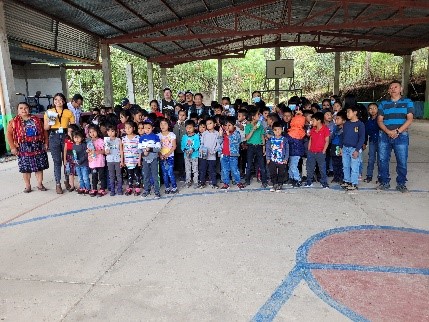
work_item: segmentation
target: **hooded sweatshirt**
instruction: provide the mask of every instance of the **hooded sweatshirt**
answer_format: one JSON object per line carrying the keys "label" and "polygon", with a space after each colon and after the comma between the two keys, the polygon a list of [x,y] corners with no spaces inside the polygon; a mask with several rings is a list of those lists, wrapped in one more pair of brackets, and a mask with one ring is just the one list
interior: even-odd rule
{"label": "hooded sweatshirt", "polygon": [[305,123],[305,116],[298,114],[293,117],[290,123],[290,128],[288,131],[289,153],[290,156],[303,156],[305,153],[304,141],[305,133],[304,127]]}

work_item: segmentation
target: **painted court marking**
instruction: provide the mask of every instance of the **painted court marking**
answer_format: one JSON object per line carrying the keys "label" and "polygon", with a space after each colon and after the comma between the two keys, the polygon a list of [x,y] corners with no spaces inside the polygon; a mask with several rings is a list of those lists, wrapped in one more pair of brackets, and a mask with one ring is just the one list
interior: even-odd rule
{"label": "painted court marking", "polygon": [[400,274],[417,274],[427,276],[429,275],[429,268],[396,267],[394,266],[371,266],[348,264],[335,264],[313,263],[308,262],[308,256],[311,249],[317,242],[329,236],[346,232],[368,230],[374,230],[397,231],[415,233],[428,235],[429,231],[417,229],[388,226],[379,226],[364,225],[358,226],[341,227],[321,232],[311,237],[298,248],[296,256],[296,264],[293,268],[267,301],[253,317],[252,321],[272,321],[278,313],[282,306],[289,300],[298,284],[304,280],[312,291],[321,299],[335,309],[353,321],[365,322],[369,320],[348,307],[340,303],[330,296],[322,287],[313,275],[312,270],[339,270],[343,271],[376,272]]}

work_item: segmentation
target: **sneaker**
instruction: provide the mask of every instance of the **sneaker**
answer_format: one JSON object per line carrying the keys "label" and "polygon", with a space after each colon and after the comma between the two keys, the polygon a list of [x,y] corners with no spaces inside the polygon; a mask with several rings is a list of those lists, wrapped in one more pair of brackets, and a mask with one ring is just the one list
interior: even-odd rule
{"label": "sneaker", "polygon": [[262,183],[261,188],[266,189],[268,185],[267,183]]}
{"label": "sneaker", "polygon": [[166,195],[170,194],[170,188],[166,188],[168,189],[165,189],[165,193]]}
{"label": "sneaker", "polygon": [[150,191],[146,191],[146,189],[141,195],[142,198],[146,198],[150,193]]}
{"label": "sneaker", "polygon": [[213,189],[219,189],[219,186],[216,184],[212,184],[211,187]]}
{"label": "sneaker", "polygon": [[107,194],[105,190],[104,189],[100,189],[98,192],[98,196],[101,197]]}
{"label": "sneaker", "polygon": [[250,185],[250,181],[245,181],[245,186],[249,186]]}
{"label": "sneaker", "polygon": [[225,190],[225,191],[229,189],[229,185],[224,183],[222,187],[219,189],[224,190]]}
{"label": "sneaker", "polygon": [[237,188],[241,190],[242,189],[246,187],[241,183],[238,183],[237,186]]}
{"label": "sneaker", "polygon": [[78,189],[77,190],[78,195],[79,194],[83,194],[84,193],[84,189],[80,188]]}
{"label": "sneaker", "polygon": [[56,193],[59,194],[63,194],[63,190],[61,186],[61,184],[57,184],[56,187]]}
{"label": "sneaker", "polygon": [[110,196],[115,196],[115,191],[113,190],[111,191],[110,192]]}
{"label": "sneaker", "polygon": [[97,190],[91,190],[90,189],[89,194],[91,197],[95,197],[97,194]]}
{"label": "sneaker", "polygon": [[301,182],[297,180],[296,179],[292,185],[293,188],[297,188],[301,187]]}
{"label": "sneaker", "polygon": [[89,194],[89,190],[88,189],[84,189],[83,192],[84,195]]}
{"label": "sneaker", "polygon": [[343,181],[340,185],[341,188],[346,189],[347,189],[347,187],[351,185],[350,183]]}
{"label": "sneaker", "polygon": [[386,184],[380,183],[379,186],[377,186],[376,190],[382,191],[386,191],[390,189],[390,184]]}
{"label": "sneaker", "polygon": [[131,195],[133,191],[132,188],[127,188],[125,191],[125,195],[127,196]]}
{"label": "sneaker", "polygon": [[350,184],[350,185],[346,187],[346,191],[354,191],[358,190],[358,186],[353,184]]}
{"label": "sneaker", "polygon": [[281,184],[280,183],[277,187],[277,188],[276,192],[280,192],[283,188],[283,185]]}
{"label": "sneaker", "polygon": [[142,193],[141,192],[140,188],[135,188],[134,195],[134,196],[138,196]]}
{"label": "sneaker", "polygon": [[367,175],[366,179],[363,180],[364,182],[369,183],[372,181],[372,177],[368,176]]}
{"label": "sneaker", "polygon": [[330,188],[328,184],[326,183],[322,183],[321,186],[323,189],[329,189]]}
{"label": "sneaker", "polygon": [[192,186],[192,182],[187,182],[186,185],[186,187],[190,188]]}
{"label": "sneaker", "polygon": [[203,184],[202,183],[198,183],[195,187],[195,189],[202,189],[203,188]]}
{"label": "sneaker", "polygon": [[156,199],[160,199],[161,197],[160,192],[155,192],[155,194],[154,198]]}
{"label": "sneaker", "polygon": [[275,192],[277,189],[277,184],[273,185],[273,187],[268,191],[272,192]]}
{"label": "sneaker", "polygon": [[309,181],[307,181],[305,185],[303,187],[309,188],[307,187],[313,187],[313,183]]}
{"label": "sneaker", "polygon": [[179,192],[178,191],[177,187],[175,188],[171,188],[170,192],[171,194],[175,194]]}
{"label": "sneaker", "polygon": [[118,195],[123,195],[123,190],[122,189],[118,189],[117,194]]}
{"label": "sneaker", "polygon": [[409,191],[405,185],[397,185],[396,188],[396,190],[402,193],[405,193],[409,192]]}

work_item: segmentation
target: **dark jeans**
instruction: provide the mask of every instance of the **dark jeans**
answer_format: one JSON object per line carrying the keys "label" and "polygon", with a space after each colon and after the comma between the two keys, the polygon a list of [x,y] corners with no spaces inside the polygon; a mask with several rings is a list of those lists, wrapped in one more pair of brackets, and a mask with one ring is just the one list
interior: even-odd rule
{"label": "dark jeans", "polygon": [[200,170],[199,179],[201,184],[205,184],[206,183],[206,179],[207,169],[208,171],[210,180],[212,185],[216,185],[216,160],[209,160],[201,158],[199,160],[199,164]]}
{"label": "dark jeans", "polygon": [[132,169],[130,168],[127,169],[128,177],[128,187],[129,189],[136,188],[140,188],[141,178],[141,172],[140,167],[136,166],[136,167]]}
{"label": "dark jeans", "polygon": [[312,182],[314,176],[316,165],[317,164],[319,168],[321,177],[321,181],[320,179],[321,184],[327,184],[326,162],[326,156],[323,152],[315,153],[308,151],[307,160],[307,182]]}
{"label": "dark jeans", "polygon": [[117,187],[116,187],[118,192],[122,191],[122,175],[121,171],[120,164],[119,162],[107,162],[109,177],[110,191],[113,192],[115,191],[115,182],[116,180]]}
{"label": "dark jeans", "polygon": [[270,173],[270,177],[273,185],[279,184],[281,185],[284,183],[286,175],[286,168],[287,168],[286,164],[274,163],[276,162],[270,161],[269,165],[268,163],[268,168]]}
{"label": "dark jeans", "polygon": [[56,183],[56,184],[60,184],[61,182],[61,178],[62,166],[64,158],[64,144],[65,134],[62,134],[51,132],[49,136],[49,147],[54,164],[54,175]]}
{"label": "dark jeans", "polygon": [[91,169],[92,177],[92,188],[93,190],[97,190],[99,180],[101,183],[101,188],[102,190],[106,190],[107,186],[106,177],[106,172],[104,167],[97,167],[99,168],[95,168]]}
{"label": "dark jeans", "polygon": [[151,189],[151,178],[153,178],[154,187],[155,189],[155,193],[159,193],[160,189],[159,180],[159,176],[158,169],[159,171],[158,163],[158,159],[154,159],[151,163],[147,163],[146,161],[143,161],[142,168],[143,168],[144,180],[144,190],[148,193]]}
{"label": "dark jeans", "polygon": [[261,145],[256,145],[248,144],[247,155],[246,179],[246,183],[250,183],[251,174],[251,170],[254,158],[256,157],[257,166],[259,167],[261,174],[261,179],[262,183],[267,183],[267,178],[265,165],[263,153],[263,146]]}
{"label": "dark jeans", "polygon": [[334,177],[332,178],[336,181],[343,181],[343,171],[342,156],[331,156],[332,163],[333,167]]}
{"label": "dark jeans", "polygon": [[184,176],[185,172],[184,154],[182,153],[175,153],[174,156],[174,170],[177,171],[180,177]]}

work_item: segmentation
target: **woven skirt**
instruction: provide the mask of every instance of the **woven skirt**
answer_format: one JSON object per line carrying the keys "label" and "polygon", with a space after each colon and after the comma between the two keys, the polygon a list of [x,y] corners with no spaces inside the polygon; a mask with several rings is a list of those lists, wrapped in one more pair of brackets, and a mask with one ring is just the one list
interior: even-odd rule
{"label": "woven skirt", "polygon": [[42,171],[49,168],[48,156],[45,150],[42,142],[24,142],[19,145],[18,167],[20,173],[31,173],[35,172]]}

